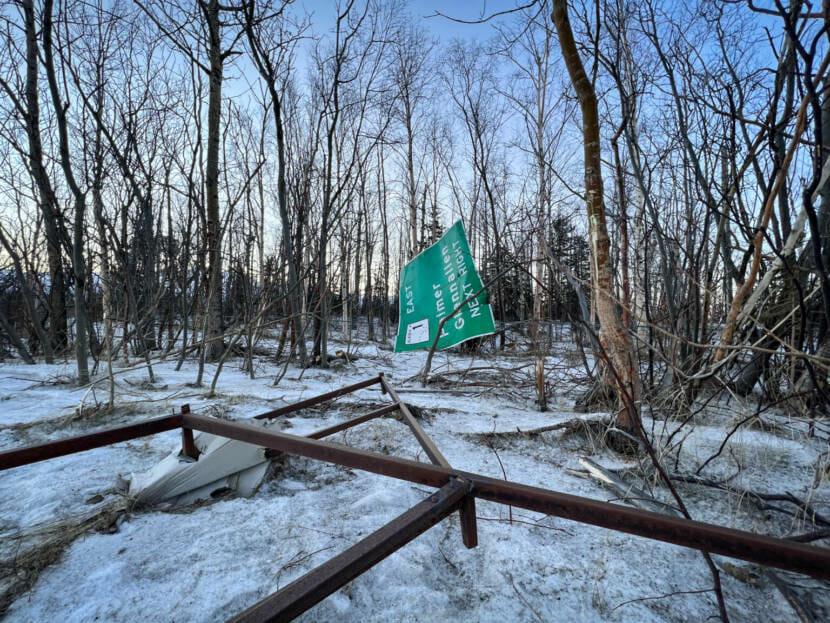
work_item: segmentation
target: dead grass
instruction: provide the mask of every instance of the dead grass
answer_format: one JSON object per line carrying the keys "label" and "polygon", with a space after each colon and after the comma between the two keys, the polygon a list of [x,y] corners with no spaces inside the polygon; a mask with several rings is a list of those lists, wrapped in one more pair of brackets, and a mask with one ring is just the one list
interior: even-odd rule
{"label": "dead grass", "polygon": [[3,539],[0,551],[0,619],[4,616],[11,603],[20,595],[28,590],[34,585],[42,571],[48,566],[57,561],[73,541],[85,533],[92,531],[111,533],[117,531],[116,523],[119,517],[129,511],[129,502],[121,497],[101,505],[90,511],[66,519],[35,527]]}

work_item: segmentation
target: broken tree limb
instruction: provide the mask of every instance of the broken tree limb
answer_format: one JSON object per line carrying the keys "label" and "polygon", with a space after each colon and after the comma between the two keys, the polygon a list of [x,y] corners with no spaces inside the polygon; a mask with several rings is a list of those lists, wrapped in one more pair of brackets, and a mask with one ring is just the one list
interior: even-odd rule
{"label": "broken tree limb", "polygon": [[117,531],[119,518],[130,510],[129,502],[120,497],[103,502],[86,511],[9,535],[0,540],[0,618],[4,617],[7,610],[14,600],[35,584],[41,572],[60,558],[65,550],[79,537],[86,533],[94,531],[112,533]]}
{"label": "broken tree limb", "polygon": [[[781,493],[765,493],[732,486],[695,475],[683,474],[671,474],[671,480],[710,487],[734,494],[742,498],[747,498],[751,500],[762,510],[776,510],[783,513],[796,516],[800,513],[817,524],[830,527],[830,517],[826,517],[820,513],[810,504],[805,500],[799,498],[789,492]],[[796,513],[779,507],[770,507],[767,502],[785,502],[791,504],[797,508]]]}
{"label": "broken tree limb", "polygon": [[[713,363],[718,363],[726,354],[725,346],[731,343],[736,329],[738,316],[744,306],[746,300],[755,284],[760,267],[764,237],[772,213],[772,209],[779,191],[784,183],[796,149],[800,144],[800,138],[806,128],[807,109],[812,96],[805,94],[798,111],[792,140],[789,146],[772,188],[768,196],[753,239],[751,248],[753,253],[752,263],[747,277],[734,296],[730,308],[720,341],[713,358]],[[830,61],[830,54],[826,54],[814,78],[814,85],[819,86]]]}
{"label": "broken tree limb", "polygon": [[772,265],[766,272],[756,288],[748,298],[738,316],[736,321],[738,325],[747,320],[749,315],[757,305],[761,296],[767,289],[776,275],[784,266],[784,262],[786,258],[792,255],[796,246],[802,238],[807,216],[805,209],[803,207],[796,219],[789,236],[786,241],[781,253],[777,255]]}
{"label": "broken tree limb", "polygon": [[587,457],[581,457],[577,460],[588,472],[589,476],[600,482],[604,487],[617,495],[621,500],[639,508],[663,514],[680,515],[672,506],[659,501],[645,491],[627,483],[611,471],[604,468]]}
{"label": "broken tree limb", "polygon": [[565,434],[586,431],[592,432],[597,427],[607,428],[611,423],[611,419],[605,417],[589,419],[574,418],[556,424],[530,429],[523,430],[518,427],[514,430],[500,431],[491,431],[475,433],[465,433],[465,436],[485,442],[489,440],[498,439],[531,438],[541,434],[560,430],[564,430]]}
{"label": "broken tree limb", "polygon": [[770,579],[772,583],[785,599],[799,618],[804,623],[817,623],[820,619],[815,618],[802,601],[782,578],[770,569],[766,569],[766,574]]}

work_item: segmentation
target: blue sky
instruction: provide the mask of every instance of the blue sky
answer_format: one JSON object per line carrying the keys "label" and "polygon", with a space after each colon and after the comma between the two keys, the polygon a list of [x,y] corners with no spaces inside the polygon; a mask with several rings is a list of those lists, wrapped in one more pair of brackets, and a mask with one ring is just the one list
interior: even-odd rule
{"label": "blue sky", "polygon": [[[408,12],[428,30],[443,41],[448,41],[455,37],[476,38],[488,38],[493,32],[488,24],[466,25],[439,17],[426,17],[439,12],[458,19],[471,20],[478,19],[482,16],[513,8],[524,3],[516,0],[410,0]],[[313,13],[315,28],[323,30],[325,21],[333,21],[335,0],[300,0],[298,5]]]}

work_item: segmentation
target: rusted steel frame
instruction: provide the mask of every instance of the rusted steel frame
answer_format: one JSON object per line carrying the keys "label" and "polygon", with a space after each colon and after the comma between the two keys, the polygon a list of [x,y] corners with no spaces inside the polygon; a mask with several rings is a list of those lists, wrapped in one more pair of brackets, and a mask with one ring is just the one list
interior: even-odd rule
{"label": "rusted steel frame", "polygon": [[307,435],[308,438],[315,439],[320,439],[357,425],[398,410],[399,406],[396,404],[392,404],[377,409],[369,413],[365,414],[317,431]]}
{"label": "rusted steel frame", "polygon": [[[379,376],[382,387],[399,406],[401,411],[403,421],[409,426],[412,432],[427,455],[434,464],[447,468],[451,468],[449,462],[442,454],[429,436],[394,389],[388,382],[382,372]],[[462,527],[462,539],[464,544],[468,549],[477,546],[477,529],[475,513],[475,504],[473,496],[468,496],[464,504],[460,505],[459,510],[460,523]]]}
{"label": "rusted steel frame", "polygon": [[453,471],[447,468],[352,448],[343,445],[306,437],[290,435],[247,423],[216,419],[194,414],[183,416],[184,425],[193,429],[257,445],[284,452],[392,477],[407,481],[440,488],[446,484]]}
{"label": "rusted steel frame", "polygon": [[109,429],[94,433],[3,452],[0,452],[0,470],[3,470],[88,450],[175,429],[182,426],[182,415],[176,414],[138,423]]}
{"label": "rusted steel frame", "polygon": [[[452,467],[425,431],[391,385],[387,381],[384,375],[380,372],[379,376],[382,387],[399,406],[404,421],[410,428],[412,432],[427,455],[434,464],[450,469]],[[475,513],[475,501],[473,495],[468,495],[459,507],[459,515],[462,532],[462,541],[467,548],[473,548],[478,544],[477,534],[477,525]]]}
{"label": "rusted steel frame", "polygon": [[477,475],[460,472],[460,476],[471,479],[476,497],[652,539],[769,566],[794,571],[822,579],[830,579],[830,549],[811,546],[716,525],[675,517],[506,481],[501,481]]}
{"label": "rusted steel frame", "polygon": [[[401,417],[409,426],[416,438],[428,454],[433,450],[436,459],[434,463],[447,467],[451,467],[414,417],[406,405],[402,402],[381,373],[380,378],[383,389],[395,400],[395,404],[384,407],[367,414],[313,433],[306,436],[312,439],[319,439],[370,420],[387,413],[397,410],[401,410]],[[468,549],[477,546],[477,526],[475,514],[475,501],[473,495],[467,495],[459,508],[459,515],[462,528],[462,539],[464,544]]]}
{"label": "rusted steel frame", "polygon": [[269,411],[255,416],[255,419],[265,419],[277,417],[283,415],[339,397],[370,386],[380,382],[380,375],[348,386],[288,405],[284,407]]}
{"label": "rusted steel frame", "polygon": [[311,458],[438,488],[443,486],[454,476],[459,476],[471,483],[474,495],[479,498],[670,543],[732,557],[756,563],[803,573],[817,578],[830,579],[830,549],[822,548],[622,506],[563,493],[491,478],[481,475],[356,449],[328,442],[289,435],[244,424],[213,419],[195,415],[184,415],[184,423],[191,428]]}
{"label": "rusted steel frame", "polygon": [[344,585],[408,543],[453,512],[467,494],[468,483],[453,479],[427,498],[353,546],[229,620],[235,623],[259,623],[291,620],[321,601]]}
{"label": "rusted steel frame", "polygon": [[461,476],[472,484],[476,497],[667,542],[806,574],[819,578],[830,579],[830,550],[798,543],[616,505],[562,493],[490,478],[480,475],[355,449],[322,441],[289,435],[242,423],[223,421],[192,414],[170,416],[55,442],[0,453],[0,469],[6,469],[182,427],[203,431],[287,452],[438,488],[442,487],[454,476]]}
{"label": "rusted steel frame", "polygon": [[408,407],[400,398],[397,393],[387,381],[382,373],[378,377],[383,388],[398,405],[405,422],[410,428],[412,432],[427,455],[434,464],[449,468],[451,467],[448,461],[441,453],[410,411]]}
{"label": "rusted steel frame", "polygon": [[[196,446],[192,429],[184,427],[182,427],[182,449],[181,454],[197,461],[200,453]],[[188,403],[181,406],[181,414],[190,414],[190,407]]]}

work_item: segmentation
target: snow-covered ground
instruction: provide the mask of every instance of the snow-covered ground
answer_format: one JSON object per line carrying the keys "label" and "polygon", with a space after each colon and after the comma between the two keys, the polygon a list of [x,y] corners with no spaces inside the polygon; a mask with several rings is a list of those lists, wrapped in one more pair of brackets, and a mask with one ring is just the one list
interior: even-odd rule
{"label": "snow-covered ground", "polygon": [[[431,493],[426,487],[297,457],[289,457],[255,495],[175,510],[132,509],[108,529],[87,532],[70,542],[40,574],[31,589],[18,595],[5,613],[8,621],[222,621],[249,606],[360,540]],[[573,412],[573,389],[564,372],[567,354],[550,359],[551,410],[543,414],[533,409],[530,359],[519,355],[477,357],[438,354],[432,370],[447,379],[467,378],[456,386],[423,390],[412,379],[424,362],[425,353],[395,354],[363,340],[351,346],[359,359],[327,370],[290,368],[277,387],[271,384],[281,368],[260,358],[253,381],[236,360],[226,363],[213,398],[193,386],[197,363],[190,361],[177,373],[174,361],[156,362],[152,386],[141,367],[119,374],[117,407],[112,411],[76,408],[106,399],[105,383],[93,395],[68,383],[72,365],[0,365],[0,449],[9,449],[170,414],[187,402],[196,413],[241,419],[384,372],[406,401],[425,410],[425,430],[454,467],[492,476],[511,480],[604,500],[616,497],[591,480],[573,474],[582,455],[610,468],[645,474],[644,465],[612,453],[587,436],[559,430],[532,436],[485,434],[524,431],[578,418],[597,419],[604,415]],[[463,548],[457,515],[450,517],[316,606],[301,621],[701,621],[718,615],[709,571],[699,552],[478,500],[479,547]],[[0,568],[11,569],[34,540],[21,538],[120,501],[114,487],[118,476],[149,469],[181,442],[178,431],[170,432],[0,472]],[[827,440],[809,438],[796,428],[788,438],[781,430],[740,429],[702,473],[713,480],[736,474],[730,485],[764,492],[788,492],[810,499],[816,509],[830,515],[830,485],[814,476]],[[761,512],[750,503],[707,487],[678,485],[695,519],[781,535],[810,531],[813,526],[774,512]],[[732,621],[797,621],[796,612],[762,572],[756,580],[748,583],[722,573],[724,593]],[[730,403],[702,411],[686,432],[677,470],[686,474],[718,449],[745,407]],[[293,434],[303,435],[389,402],[376,386],[267,424]],[[410,459],[427,460],[407,427],[392,419],[379,419],[335,435],[329,440]],[[646,420],[646,427],[669,434],[677,423]],[[652,495],[669,503],[666,489],[656,486]],[[827,591],[803,577],[815,595]],[[206,378],[216,369],[208,364]]]}

